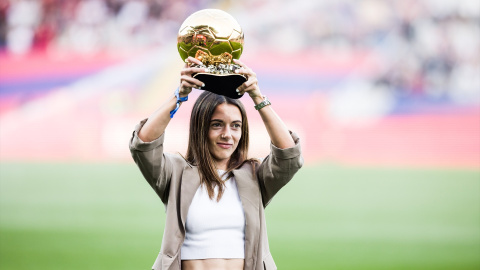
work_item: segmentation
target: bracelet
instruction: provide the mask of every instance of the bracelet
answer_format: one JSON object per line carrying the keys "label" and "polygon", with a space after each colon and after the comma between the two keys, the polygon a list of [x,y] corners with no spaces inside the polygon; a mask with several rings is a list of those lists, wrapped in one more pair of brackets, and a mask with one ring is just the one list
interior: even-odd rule
{"label": "bracelet", "polygon": [[267,96],[263,95],[263,99],[265,99],[260,103],[254,106],[255,109],[258,110],[259,110],[269,105],[271,105],[271,103],[267,98]]}
{"label": "bracelet", "polygon": [[174,110],[170,111],[170,118],[173,118],[174,114],[176,113],[180,106],[180,103],[188,100],[188,96],[184,97],[180,97],[179,94],[179,88],[177,88],[175,92],[175,97],[177,98],[176,107]]}

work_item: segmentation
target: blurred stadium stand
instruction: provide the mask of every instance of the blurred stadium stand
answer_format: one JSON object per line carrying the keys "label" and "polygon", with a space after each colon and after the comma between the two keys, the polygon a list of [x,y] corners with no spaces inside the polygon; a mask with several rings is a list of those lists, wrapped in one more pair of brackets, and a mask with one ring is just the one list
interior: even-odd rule
{"label": "blurred stadium stand", "polygon": [[[306,158],[309,163],[327,162],[371,165],[416,166],[457,166],[479,168],[480,157],[480,1],[461,0],[423,1],[402,0],[276,1],[151,0],[147,1],[110,0],[40,1],[0,1],[0,160],[77,161],[130,161],[127,143],[133,127],[141,119],[148,116],[176,87],[182,62],[176,50],[176,34],[180,25],[189,14],[202,8],[221,8],[231,13],[241,24],[245,33],[245,48],[242,60],[256,71],[263,92],[267,95],[289,127],[301,135]],[[184,152],[188,132],[189,109],[194,102],[186,102],[169,128],[167,138],[168,150]],[[268,154],[268,137],[249,100],[244,98],[252,126],[252,156]]]}

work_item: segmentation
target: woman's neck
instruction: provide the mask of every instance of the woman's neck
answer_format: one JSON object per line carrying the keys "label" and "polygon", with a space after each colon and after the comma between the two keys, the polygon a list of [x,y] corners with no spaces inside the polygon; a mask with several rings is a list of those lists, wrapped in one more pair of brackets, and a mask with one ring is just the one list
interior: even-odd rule
{"label": "woman's neck", "polygon": [[216,169],[226,171],[228,167],[227,164],[228,166],[228,160],[224,161],[219,161],[215,162],[215,165]]}

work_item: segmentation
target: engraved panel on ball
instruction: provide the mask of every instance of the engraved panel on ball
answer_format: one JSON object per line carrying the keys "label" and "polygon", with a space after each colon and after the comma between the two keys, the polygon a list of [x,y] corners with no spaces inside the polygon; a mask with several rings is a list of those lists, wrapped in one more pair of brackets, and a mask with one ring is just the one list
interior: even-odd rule
{"label": "engraved panel on ball", "polygon": [[234,59],[239,59],[243,51],[243,46],[244,36],[243,32],[235,29],[234,28],[229,38],[228,39],[230,42],[232,49],[232,53],[231,53]]}

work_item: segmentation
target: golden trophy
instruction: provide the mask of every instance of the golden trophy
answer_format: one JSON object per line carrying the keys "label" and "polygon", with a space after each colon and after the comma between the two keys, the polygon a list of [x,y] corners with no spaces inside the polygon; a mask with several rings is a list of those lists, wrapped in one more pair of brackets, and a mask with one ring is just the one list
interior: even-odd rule
{"label": "golden trophy", "polygon": [[178,33],[177,40],[177,47],[180,55],[184,62],[190,56],[202,61],[202,65],[191,64],[191,66],[206,68],[208,72],[194,74],[193,77],[198,79],[206,85],[201,89],[232,98],[241,98],[235,90],[248,79],[243,75],[236,74],[235,70],[241,68],[239,65],[233,63],[233,59],[239,59],[243,51],[244,37],[243,31],[237,21],[229,14],[221,10],[215,9],[204,9],[191,14],[182,24]]}

